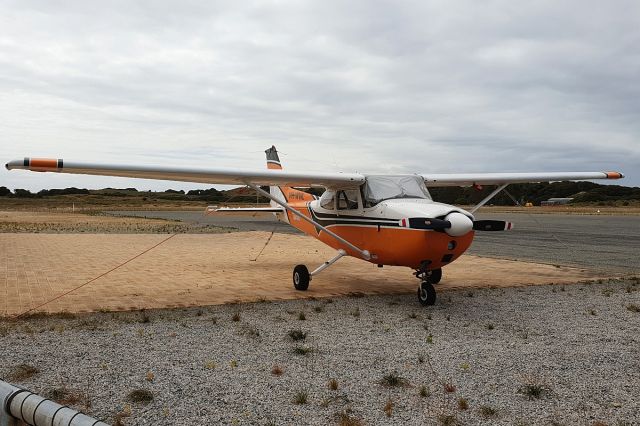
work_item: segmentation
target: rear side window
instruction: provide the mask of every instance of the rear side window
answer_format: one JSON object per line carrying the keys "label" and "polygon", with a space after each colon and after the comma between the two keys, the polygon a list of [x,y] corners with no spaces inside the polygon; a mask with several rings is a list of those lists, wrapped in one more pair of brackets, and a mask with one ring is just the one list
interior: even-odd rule
{"label": "rear side window", "polygon": [[323,194],[320,199],[320,206],[325,209],[332,210],[336,209],[335,208],[335,192],[330,190],[326,190]]}

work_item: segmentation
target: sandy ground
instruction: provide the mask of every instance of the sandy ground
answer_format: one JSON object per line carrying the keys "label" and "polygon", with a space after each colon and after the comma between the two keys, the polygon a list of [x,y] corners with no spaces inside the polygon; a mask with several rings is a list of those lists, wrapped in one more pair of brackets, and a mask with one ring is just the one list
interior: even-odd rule
{"label": "sandy ground", "polygon": [[[154,249],[86,286],[42,307],[43,312],[68,312],[195,306],[262,300],[275,300],[346,295],[355,293],[372,294],[414,293],[417,281],[409,268],[393,267],[378,268],[370,263],[352,258],[345,258],[315,278],[307,292],[294,291],[291,281],[292,268],[297,264],[306,264],[312,269],[334,256],[333,250],[313,238],[299,235],[275,234],[260,257],[254,261],[270,234],[262,231],[212,235],[182,234],[173,237]],[[166,239],[171,235],[73,234],[30,234],[6,233],[0,235],[0,315],[15,315],[37,306],[106,272]],[[568,283],[597,278],[593,273],[583,269],[470,256],[464,256],[445,269],[439,290],[504,287],[558,283]]]}

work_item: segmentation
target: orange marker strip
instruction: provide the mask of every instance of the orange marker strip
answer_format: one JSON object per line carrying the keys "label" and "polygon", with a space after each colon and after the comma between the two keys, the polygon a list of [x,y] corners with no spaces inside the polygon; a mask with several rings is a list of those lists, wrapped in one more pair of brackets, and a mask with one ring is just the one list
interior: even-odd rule
{"label": "orange marker strip", "polygon": [[56,159],[31,158],[33,159],[30,159],[30,165],[28,165],[32,168],[57,168],[58,164],[58,160]]}

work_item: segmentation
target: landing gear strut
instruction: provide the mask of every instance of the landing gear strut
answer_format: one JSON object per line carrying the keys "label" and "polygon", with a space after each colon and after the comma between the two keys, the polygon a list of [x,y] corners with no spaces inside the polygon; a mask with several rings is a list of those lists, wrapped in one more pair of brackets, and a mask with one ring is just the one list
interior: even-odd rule
{"label": "landing gear strut", "polygon": [[414,274],[421,282],[418,288],[417,294],[419,303],[424,306],[430,306],[435,304],[436,300],[436,292],[433,285],[441,281],[442,271],[440,268],[431,270],[428,267],[430,262],[426,261],[421,264],[419,269]]}
{"label": "landing gear strut", "polygon": [[433,284],[437,284],[441,281],[442,275],[442,271],[441,267],[436,269],[430,270],[428,273],[429,282]]}
{"label": "landing gear strut", "polygon": [[313,276],[317,275],[322,271],[330,266],[342,257],[347,254],[345,250],[340,249],[335,257],[330,260],[325,262],[313,271],[309,272],[308,268],[304,265],[298,265],[294,268],[293,275],[293,282],[295,289],[301,291],[305,291],[308,289],[309,283]]}

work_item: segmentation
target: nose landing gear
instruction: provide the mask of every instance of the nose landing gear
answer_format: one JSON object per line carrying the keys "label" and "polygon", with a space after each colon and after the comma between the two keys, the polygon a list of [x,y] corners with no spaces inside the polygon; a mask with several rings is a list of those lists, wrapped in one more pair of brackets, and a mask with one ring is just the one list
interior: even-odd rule
{"label": "nose landing gear", "polygon": [[440,268],[431,270],[427,268],[431,262],[427,261],[424,261],[414,275],[421,281],[418,287],[417,295],[419,303],[424,306],[430,306],[435,304],[436,300],[436,292],[433,284],[439,283],[442,277],[442,271]]}
{"label": "nose landing gear", "polygon": [[426,306],[430,306],[435,304],[436,298],[436,293],[435,289],[431,283],[427,281],[423,281],[419,286],[418,291],[418,299],[421,305]]}

